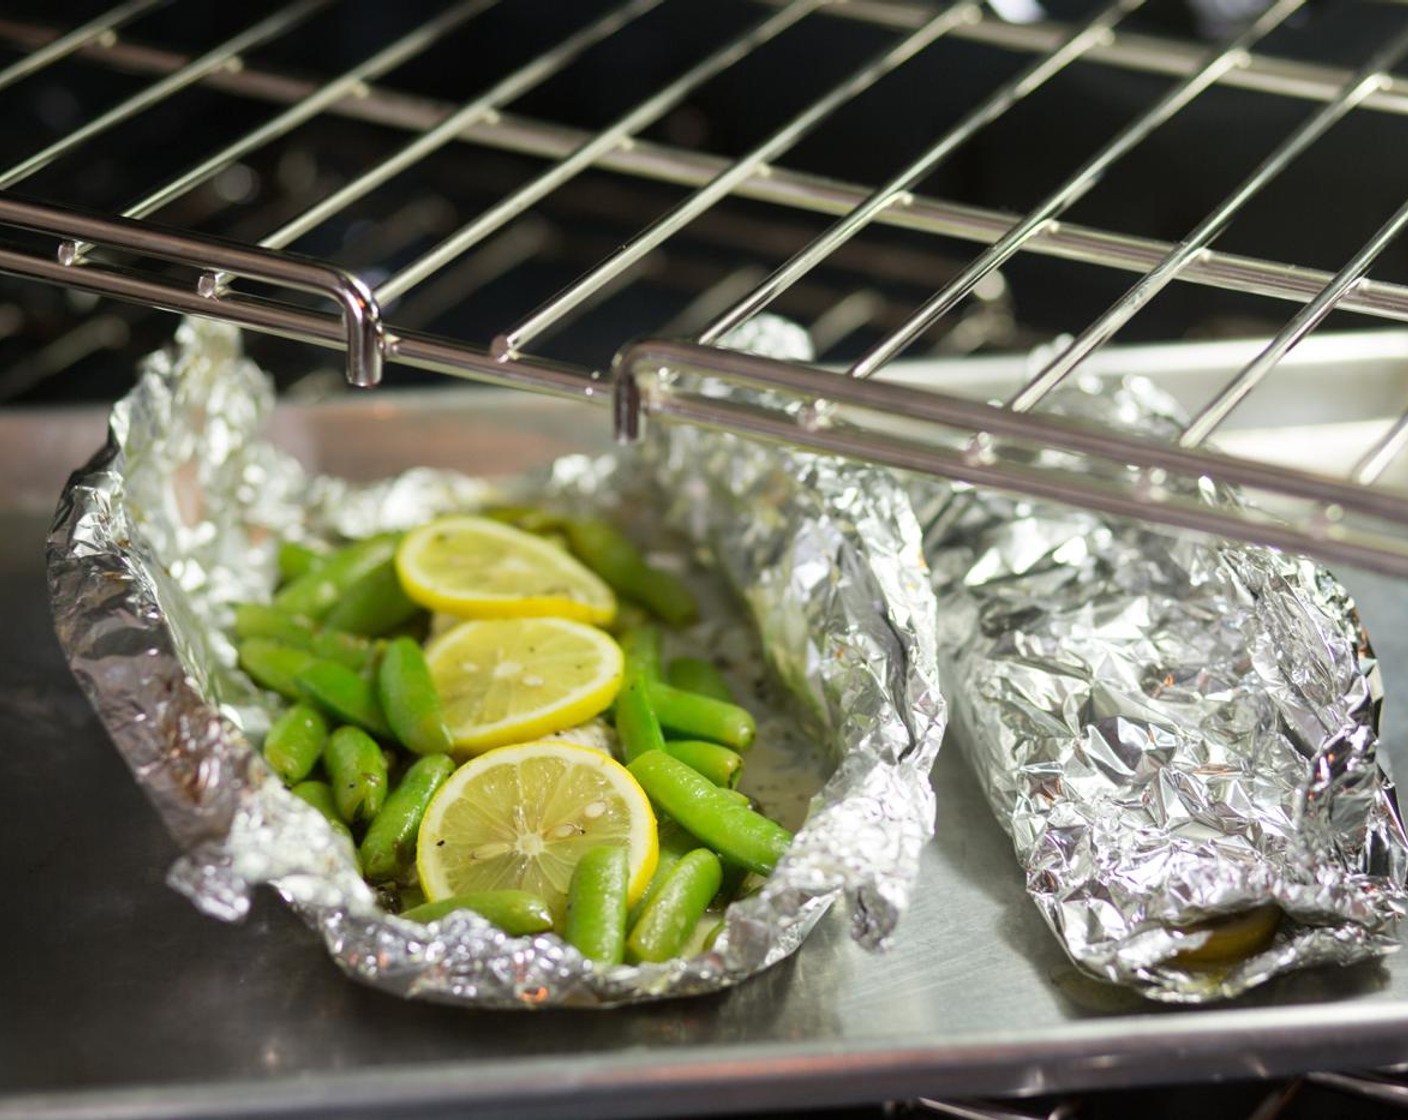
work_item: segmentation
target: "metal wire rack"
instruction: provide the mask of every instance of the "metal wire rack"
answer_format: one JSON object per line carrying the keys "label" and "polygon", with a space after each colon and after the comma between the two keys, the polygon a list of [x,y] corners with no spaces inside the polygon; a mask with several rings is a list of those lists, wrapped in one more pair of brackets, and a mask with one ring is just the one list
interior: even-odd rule
{"label": "metal wire rack", "polygon": [[[1218,447],[1232,417],[1336,311],[1387,322],[1408,320],[1408,284],[1371,274],[1408,223],[1408,203],[1372,218],[1377,229],[1334,268],[1215,247],[1305,156],[1352,120],[1408,116],[1408,81],[1392,72],[1408,51],[1408,8],[1363,3],[1381,28],[1349,62],[1302,61],[1275,53],[1278,33],[1309,16],[1305,0],[1278,0],[1211,42],[1138,24],[1159,0],[1074,5],[1068,22],[1006,20],[976,0],[738,0],[735,23],[695,42],[696,23],[717,30],[719,6],[688,0],[635,0],[534,13],[534,0],[460,0],[416,21],[414,8],[346,65],[288,63],[290,45],[320,43],[354,0],[296,0],[241,8],[180,43],[164,32],[192,10],[189,0],[129,0],[79,21],[51,13],[0,18],[0,103],[65,70],[113,75],[115,93],[49,121],[9,110],[20,149],[0,169],[0,272],[156,308],[222,319],[254,330],[345,350],[348,380],[373,386],[387,362],[614,407],[615,430],[629,438],[645,415],[699,423],[1189,528],[1255,539],[1408,575],[1408,493],[1390,480],[1408,437],[1408,413],[1401,402],[1366,436],[1347,470],[1328,471],[1311,448],[1292,465]],[[1281,325],[1200,403],[1177,442],[1163,443],[1044,410],[1052,391],[1088,368],[1177,281],[1286,307]],[[1214,203],[1189,218],[1174,239],[1144,236],[1085,219],[1084,200],[1214,93],[1271,99],[1285,122]],[[1017,210],[930,189],[970,146],[1076,75],[1136,74],[1149,96],[1057,168]],[[1008,328],[1003,270],[1043,259],[1123,292],[1080,320],[999,401],[958,391],[942,370],[917,378],[907,358],[939,338],[964,351],[961,326],[982,319],[985,339],[1012,346],[1030,340]],[[989,86],[927,87],[934,100],[958,106],[892,170],[846,177],[815,172],[797,155],[835,120],[864,109],[870,94],[955,42],[1005,58]],[[601,206],[632,226],[559,263],[576,277],[508,312],[486,338],[435,329],[436,310],[494,288],[506,274],[551,254],[553,208],[592,201],[582,184],[612,196]],[[343,253],[326,232],[413,185],[438,159],[492,170],[498,157],[516,162],[469,213],[455,206],[382,257]],[[256,213],[225,189],[234,216],[213,233],[195,201],[242,166],[275,164],[316,124],[363,130],[377,142],[331,182],[314,176],[303,201]],[[134,125],[159,130],[190,102],[203,154],[172,171],[153,172],[134,200],[114,202],[84,172],[94,148],[125,143]],[[719,349],[727,332],[767,309],[809,309],[808,324],[823,341],[853,336],[840,361],[784,364]],[[786,111],[727,153],[689,142],[687,108],[721,80],[762,83],[745,94],[752,104],[777,102]],[[554,353],[552,338],[621,302],[650,271],[668,274],[689,297],[669,314],[610,319],[613,363]],[[608,73],[642,72],[643,87],[589,124],[553,118],[534,98],[629,42]],[[811,27],[849,25],[853,54],[800,82]],[[449,49],[469,60],[451,97],[414,88],[420,61]],[[1237,486],[1274,509],[1207,505],[1186,483],[1204,476]],[[518,7],[541,41],[525,52],[499,51],[493,20]],[[690,389],[685,370],[772,392],[728,403]],[[714,221],[740,204],[759,208],[732,248]],[[202,95],[239,109],[204,136]],[[640,63],[645,44],[674,43],[669,71]],[[879,291],[853,277],[906,272],[907,289]],[[636,209],[635,184],[667,192]],[[792,234],[761,254],[770,230],[791,224]],[[1036,463],[1038,448],[1069,453]]]}

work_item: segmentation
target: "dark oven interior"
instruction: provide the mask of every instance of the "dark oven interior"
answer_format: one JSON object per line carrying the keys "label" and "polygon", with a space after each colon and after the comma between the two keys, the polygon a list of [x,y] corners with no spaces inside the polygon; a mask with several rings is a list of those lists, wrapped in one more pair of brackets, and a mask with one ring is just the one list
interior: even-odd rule
{"label": "dark oven interior", "polygon": [[[483,346],[668,210],[725,162],[743,155],[932,11],[921,4],[840,5],[835,15],[804,20],[692,90],[640,132],[635,150],[660,159],[592,166],[485,236],[468,252],[383,306],[390,323]],[[288,243],[288,249],[342,265],[378,285],[543,170],[558,152],[611,123],[779,5],[733,0],[691,5],[670,0],[636,16],[477,125]],[[489,6],[352,98],[247,153],[152,212],[151,222],[255,243],[405,145],[412,135],[613,9],[609,4],[517,0]],[[438,13],[442,4],[316,5],[226,66],[7,183],[13,194],[107,214],[121,210]],[[914,190],[959,214],[1026,214],[1168,88],[1227,19],[1171,0],[1151,0],[1121,19],[1120,30],[1149,54],[1131,64],[1080,57],[954,150]],[[730,195],[535,343],[536,354],[601,369],[625,340],[646,334],[691,335],[833,222],[818,206]],[[1063,216],[1063,224],[1175,244],[1310,112],[1315,100],[1223,84],[1194,100],[1109,169]],[[1008,24],[1007,37],[956,30],[839,108],[775,161],[790,183],[836,185],[843,200],[865,196],[1031,61],[1038,24]],[[1399,110],[1358,112],[1329,131],[1242,211],[1217,242],[1219,251],[1335,271],[1399,204],[1408,158]],[[0,137],[0,164],[11,168],[288,4],[163,4],[0,93],[10,127]],[[9,278],[0,286],[0,400],[108,399],[124,385],[131,361],[170,334],[169,315]],[[975,256],[973,238],[874,223],[778,298],[771,308],[811,328],[824,361],[852,362]],[[1015,255],[956,311],[925,330],[906,356],[1023,350],[1086,324],[1130,286],[1131,272],[1034,252]],[[1395,4],[1338,0],[1304,6],[1256,45],[1259,55],[1310,64],[1305,89],[1362,64],[1402,20]],[[1294,307],[1279,299],[1193,283],[1174,283],[1126,326],[1121,342],[1272,334]],[[57,22],[53,5],[15,0],[0,18],[0,70],[107,8],[72,0]],[[287,383],[339,365],[334,356],[262,339],[255,344]],[[1374,280],[1408,282],[1408,246],[1394,246],[1376,261]],[[1068,0],[1020,14],[1076,22],[1091,18],[1094,5]],[[1383,320],[1343,313],[1329,327],[1383,326]],[[398,370],[397,384],[427,376]]]}

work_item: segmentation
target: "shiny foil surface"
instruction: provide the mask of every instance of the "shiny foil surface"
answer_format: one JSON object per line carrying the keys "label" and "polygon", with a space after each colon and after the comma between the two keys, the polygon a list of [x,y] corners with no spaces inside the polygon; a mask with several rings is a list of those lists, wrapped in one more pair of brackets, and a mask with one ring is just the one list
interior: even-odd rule
{"label": "shiny foil surface", "polygon": [[[481,1007],[604,1006],[714,991],[745,979],[793,952],[831,902],[846,898],[856,938],[869,947],[883,944],[903,909],[935,817],[927,776],[944,730],[944,705],[937,686],[933,595],[919,565],[919,528],[897,483],[875,472],[810,458],[802,478],[770,448],[662,424],[643,447],[601,459],[565,457],[536,477],[497,488],[448,472],[416,470],[368,487],[310,475],[260,435],[274,402],[271,384],[241,353],[236,330],[188,319],[171,350],[148,358],[139,384],[113,411],[109,445],[69,482],[49,542],[49,577],[56,627],[75,674],[147,794],[184,850],[168,880],[204,911],[229,921],[246,914],[254,888],[268,883],[305,918],[346,973],[390,993]],[[698,580],[705,621],[675,639],[679,650],[725,655],[760,724],[755,797],[799,829],[796,842],[761,891],[731,906],[712,950],[659,965],[596,967],[554,936],[512,939],[468,911],[426,926],[388,914],[358,873],[352,854],[318,813],[288,793],[258,755],[257,745],[279,704],[240,674],[227,632],[235,603],[269,597],[279,539],[329,539],[415,525],[442,511],[476,509],[489,500],[617,510],[654,559],[699,573],[698,557],[716,569]],[[731,465],[728,486],[708,476],[722,455]]]}
{"label": "shiny foil surface", "polygon": [[[1375,760],[1381,676],[1347,591],[1311,560],[1262,547],[1217,541],[929,479],[911,479],[910,491],[923,524],[939,611],[940,666],[957,735],[1026,873],[1029,893],[1074,962],[1091,975],[1127,985],[1156,1000],[1193,1003],[1231,997],[1293,967],[1364,960],[1397,949],[1396,926],[1404,910],[1405,840],[1390,788]],[[1084,382],[1055,399],[1052,409],[1167,438],[1180,424],[1170,401],[1144,381]],[[1233,963],[1192,966],[1175,958],[1209,936],[1187,926],[1268,904],[1283,914],[1270,945]],[[1204,501],[1236,500],[1205,486]],[[1059,461],[1047,450],[1036,461]]]}

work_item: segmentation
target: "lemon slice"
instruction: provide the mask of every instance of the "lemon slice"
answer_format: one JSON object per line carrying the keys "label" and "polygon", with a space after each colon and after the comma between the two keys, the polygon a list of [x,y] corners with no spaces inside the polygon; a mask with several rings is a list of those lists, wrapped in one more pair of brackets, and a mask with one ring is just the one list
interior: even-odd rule
{"label": "lemon slice", "polygon": [[464,618],[562,617],[607,626],[616,615],[616,599],[609,586],[562,548],[534,535],[489,519],[470,516],[447,516],[407,532],[396,552],[396,567],[404,592],[414,601],[430,609]]}
{"label": "lemon slice", "polygon": [[582,623],[555,617],[466,621],[432,640],[426,651],[427,662],[457,751],[479,753],[490,748],[532,740],[585,722],[605,710],[614,699],[622,681],[623,656],[615,641],[603,632]]}
{"label": "lemon slice", "polygon": [[540,895],[559,919],[562,915],[573,870],[584,853],[599,845],[620,845],[628,851],[629,901],[638,899],[654,873],[658,858],[657,823],[645,792],[622,765],[601,752],[562,742],[535,741],[494,750],[459,767],[436,793],[423,818],[417,839],[417,870],[426,899],[433,901],[474,890],[521,889]]}

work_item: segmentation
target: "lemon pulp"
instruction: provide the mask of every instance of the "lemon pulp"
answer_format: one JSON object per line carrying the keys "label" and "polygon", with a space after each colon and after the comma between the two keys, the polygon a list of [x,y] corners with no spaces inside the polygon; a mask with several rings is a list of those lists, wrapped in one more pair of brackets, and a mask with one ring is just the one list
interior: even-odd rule
{"label": "lemon pulp", "polygon": [[535,535],[489,519],[465,515],[441,517],[406,533],[396,552],[396,567],[403,589],[412,600],[432,610],[464,618],[562,617],[605,626],[615,618],[617,603],[613,592],[602,580],[562,548]]}
{"label": "lemon pulp", "polygon": [[636,901],[654,873],[658,857],[656,822],[647,797],[632,775],[619,763],[600,752],[567,743],[535,741],[494,750],[463,765],[442,786],[427,809],[418,833],[417,866],[421,886],[430,902],[470,891],[520,888],[540,895],[558,917],[562,914],[572,873],[582,854],[594,847],[609,843],[627,848],[630,901]]}
{"label": "lemon pulp", "polygon": [[615,697],[622,679],[623,656],[614,640],[594,627],[558,617],[468,621],[441,634],[426,649],[427,662],[457,751],[476,753],[495,747],[527,741],[586,722],[606,709]]}

